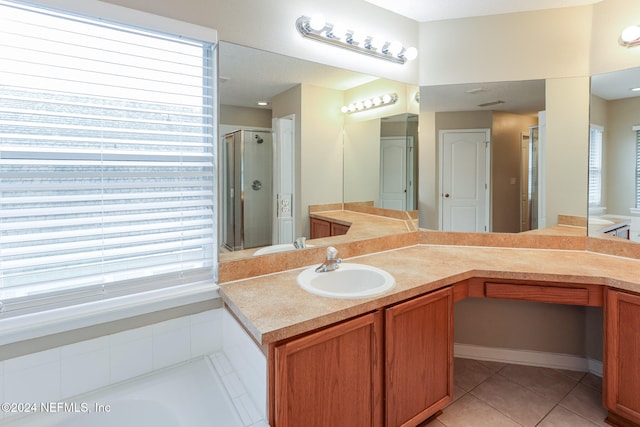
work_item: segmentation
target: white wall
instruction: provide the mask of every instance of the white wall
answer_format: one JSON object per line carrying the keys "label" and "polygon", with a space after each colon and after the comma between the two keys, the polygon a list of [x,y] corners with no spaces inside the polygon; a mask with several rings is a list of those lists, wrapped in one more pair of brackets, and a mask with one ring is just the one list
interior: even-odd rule
{"label": "white wall", "polygon": [[[302,15],[323,14],[327,20],[345,22],[350,27],[378,33],[383,37],[399,40],[406,45],[418,47],[418,23],[375,6],[362,0],[297,0],[293,1],[271,0],[157,0],[153,1],[135,0],[107,0],[111,3],[217,29],[221,40],[227,41],[308,60],[415,84],[418,78],[418,61],[401,65],[350,52],[339,50],[334,47],[303,38],[295,29],[295,20]],[[40,1],[63,1],[59,0],[35,0]]]}
{"label": "white wall", "polygon": [[373,201],[375,206],[378,206],[380,171],[380,147],[381,125],[380,119],[372,119],[365,121],[345,124],[344,137],[344,194],[345,202],[358,202]]}
{"label": "white wall", "polygon": [[588,167],[589,119],[590,77],[573,77],[575,78],[548,79],[546,83],[546,204],[546,220],[548,226],[557,224],[557,214],[586,216],[588,211],[587,189]]}
{"label": "white wall", "polygon": [[622,30],[628,26],[640,24],[640,3],[636,0],[604,0],[594,5],[593,21],[591,37],[591,50],[590,71],[591,75],[640,66],[640,48],[625,48],[618,45],[618,38]]}
{"label": "white wall", "polygon": [[422,23],[420,29],[420,85],[430,85],[495,81],[522,80],[585,75],[589,74],[590,31],[592,10],[590,6],[564,8]]}
{"label": "white wall", "polygon": [[301,213],[305,226],[301,234],[309,238],[308,206],[314,204],[341,203],[343,199],[343,137],[344,115],[340,110],[344,103],[344,95],[343,91],[322,88],[303,84],[302,89],[301,135],[300,140],[301,149],[300,176],[300,191]]}

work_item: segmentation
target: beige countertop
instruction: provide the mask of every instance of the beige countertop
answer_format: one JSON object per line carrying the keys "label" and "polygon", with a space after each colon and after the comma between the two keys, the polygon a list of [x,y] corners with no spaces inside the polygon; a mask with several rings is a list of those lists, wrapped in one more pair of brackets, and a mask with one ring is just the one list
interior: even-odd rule
{"label": "beige countertop", "polygon": [[[310,213],[310,217],[338,223],[350,227],[345,238],[351,239],[363,239],[376,237],[416,231],[410,221],[401,219],[346,210],[335,210]],[[314,239],[309,241],[316,243],[324,239]],[[340,236],[332,236],[333,239]]]}
{"label": "beige countertop", "polygon": [[[317,296],[304,291],[297,285],[296,278],[303,268],[220,284],[221,294],[224,302],[252,335],[257,342],[263,345],[284,339],[325,326],[434,290],[473,277],[554,281],[582,284],[605,285],[632,291],[640,292],[640,260],[577,250],[534,249],[420,244],[398,249],[351,258],[344,261],[367,264],[384,269],[394,276],[396,284],[391,290],[379,296],[367,299],[336,299]],[[313,266],[321,262],[308,263]]]}
{"label": "beige countertop", "polygon": [[[323,238],[309,239],[306,240],[307,244],[312,246],[335,245],[346,242],[388,236],[416,231],[416,227],[413,223],[412,219],[404,212],[397,211],[398,218],[394,218],[382,215],[371,213],[359,212],[348,210],[330,210],[310,213],[310,217],[338,223],[350,227],[345,235],[341,235]],[[259,247],[229,252],[220,252],[220,259],[222,262],[254,257],[254,253],[260,248]]]}

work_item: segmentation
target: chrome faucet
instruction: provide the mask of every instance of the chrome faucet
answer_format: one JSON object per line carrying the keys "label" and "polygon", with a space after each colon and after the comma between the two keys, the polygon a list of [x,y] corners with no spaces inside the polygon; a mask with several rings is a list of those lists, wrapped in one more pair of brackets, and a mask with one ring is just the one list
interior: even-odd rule
{"label": "chrome faucet", "polygon": [[338,252],[336,248],[332,247],[327,247],[327,254],[326,259],[322,265],[318,266],[315,270],[317,272],[324,272],[333,271],[339,268],[339,263],[341,263],[342,259],[337,257]]}
{"label": "chrome faucet", "polygon": [[294,248],[299,249],[301,249],[306,248],[306,244],[305,242],[306,238],[304,237],[299,237],[293,242]]}

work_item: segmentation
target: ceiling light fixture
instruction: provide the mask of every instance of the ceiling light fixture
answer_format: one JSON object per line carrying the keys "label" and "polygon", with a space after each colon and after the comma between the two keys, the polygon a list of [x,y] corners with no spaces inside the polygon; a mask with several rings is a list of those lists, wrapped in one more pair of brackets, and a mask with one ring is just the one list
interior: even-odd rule
{"label": "ceiling light fixture", "polygon": [[363,100],[351,103],[342,107],[341,110],[344,113],[353,113],[367,110],[375,108],[394,104],[397,102],[398,98],[397,94],[391,93],[380,96],[376,96]]}
{"label": "ceiling light fixture", "polygon": [[630,26],[624,29],[620,35],[618,40],[620,45],[627,47],[634,47],[640,45],[640,26],[634,25],[635,26]]}
{"label": "ceiling light fixture", "polygon": [[415,59],[418,53],[416,47],[406,47],[397,41],[388,41],[375,36],[364,36],[356,31],[340,25],[329,23],[320,15],[312,17],[302,16],[296,20],[296,27],[302,36],[326,43],[397,63],[404,64],[406,61]]}

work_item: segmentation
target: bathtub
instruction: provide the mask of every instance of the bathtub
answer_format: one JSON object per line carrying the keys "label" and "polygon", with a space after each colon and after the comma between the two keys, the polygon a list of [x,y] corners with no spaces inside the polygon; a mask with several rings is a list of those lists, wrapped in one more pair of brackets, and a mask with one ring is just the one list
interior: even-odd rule
{"label": "bathtub", "polygon": [[34,407],[37,413],[18,418],[14,417],[6,418],[0,424],[9,427],[138,427],[142,426],[165,427],[245,427],[250,426],[261,427],[269,427],[264,421],[252,419],[237,410],[237,404],[226,389],[214,367],[211,356],[205,356],[177,366],[158,371],[63,402],[46,402]]}

